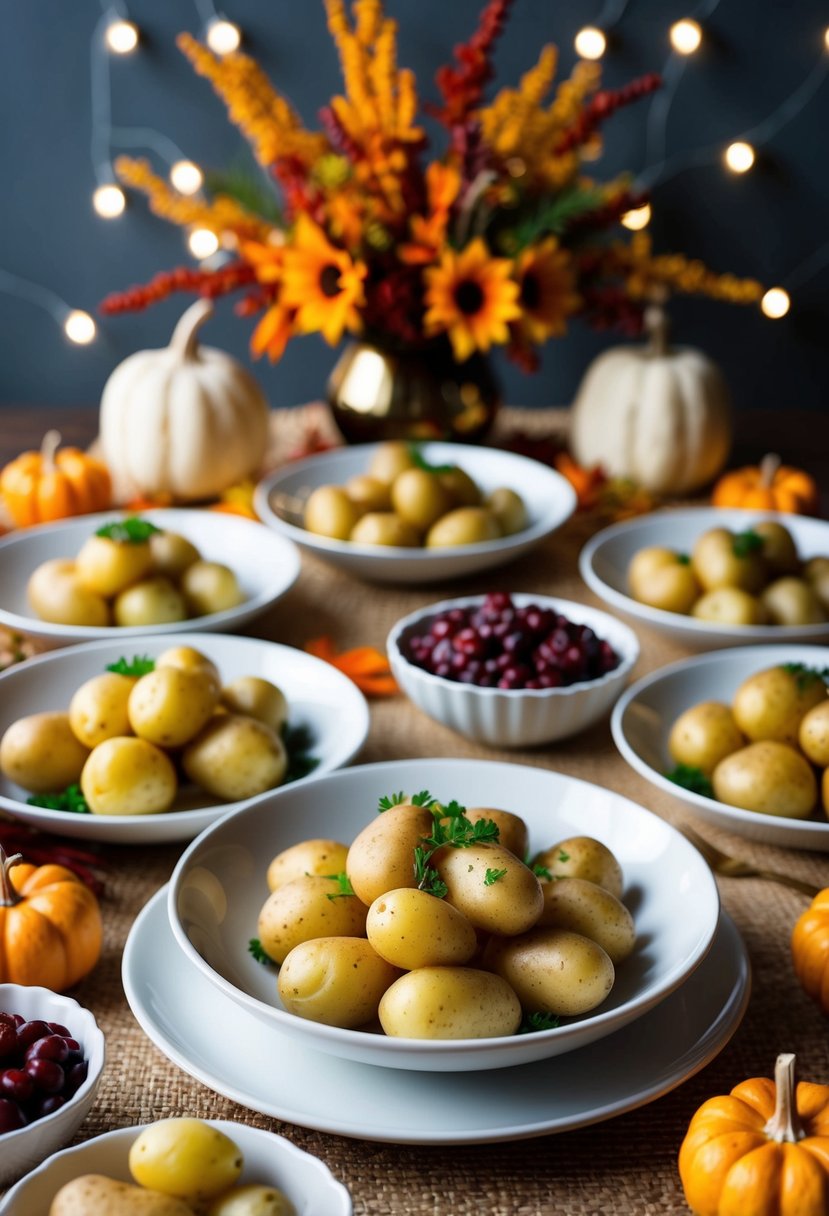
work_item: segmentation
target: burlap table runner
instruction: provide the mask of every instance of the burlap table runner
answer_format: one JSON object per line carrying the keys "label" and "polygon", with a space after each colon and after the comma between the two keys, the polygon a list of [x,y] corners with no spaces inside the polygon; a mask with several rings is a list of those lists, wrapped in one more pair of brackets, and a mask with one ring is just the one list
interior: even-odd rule
{"label": "burlap table runner", "polygon": [[[459,1147],[399,1147],[333,1136],[268,1119],[220,1097],[181,1072],[150,1043],[132,1017],[121,988],[120,965],[123,946],[135,915],[169,876],[180,851],[178,847],[133,848],[105,847],[109,865],[104,910],[107,936],[101,965],[73,994],[95,1012],[108,1040],[108,1060],[98,1098],[77,1139],[84,1139],[112,1129],[180,1113],[235,1120],[272,1129],[323,1160],[352,1193],[355,1213],[460,1216],[643,1216],[687,1212],[676,1170],[676,1155],[692,1112],[707,1096],[725,1092],[745,1076],[769,1075],[779,1050],[797,1051],[801,1077],[829,1082],[829,1043],[825,1019],[794,980],[789,951],[791,927],[808,900],[793,892],[756,879],[720,879],[722,899],[746,941],[753,969],[753,992],[746,1017],[730,1044],[713,1063],[673,1092],[639,1110],[586,1129],[521,1142]],[[300,580],[276,608],[247,631],[252,635],[301,647],[309,637],[330,633],[341,647],[367,643],[382,648],[389,628],[400,616],[446,596],[496,589],[554,595],[598,604],[577,575],[577,553],[595,525],[578,516],[540,548],[506,568],[457,583],[415,588],[373,588],[304,555]],[[402,697],[371,703],[371,732],[358,762],[430,756],[476,757],[531,763],[593,781],[624,794],[675,823],[685,818],[680,807],[632,772],[614,748],[606,722],[570,741],[526,752],[502,752],[479,747],[426,718]],[[705,835],[723,846],[822,886],[829,885],[829,858],[757,845],[704,826]],[[642,652],[635,678],[689,653],[647,629],[640,629]],[[274,439],[276,453],[294,446],[310,414],[277,414]],[[552,415],[512,411],[503,422],[532,429],[549,428]]]}

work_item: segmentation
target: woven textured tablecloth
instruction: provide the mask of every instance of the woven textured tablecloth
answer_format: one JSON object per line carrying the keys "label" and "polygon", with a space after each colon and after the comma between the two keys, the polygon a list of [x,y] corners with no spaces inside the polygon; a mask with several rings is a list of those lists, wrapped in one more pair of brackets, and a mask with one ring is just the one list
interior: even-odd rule
{"label": "woven textured tablecloth", "polygon": [[[745,939],[753,969],[753,991],[745,1019],[732,1040],[715,1061],[671,1093],[638,1110],[588,1128],[525,1141],[462,1147],[400,1147],[329,1135],[268,1119],[225,1099],[185,1075],[152,1045],[133,1019],[120,984],[121,953],[133,919],[152,894],[170,877],[180,847],[134,848],[106,846],[103,851],[109,863],[103,907],[106,931],[103,961],[73,995],[95,1012],[108,1040],[108,1060],[98,1098],[77,1139],[83,1139],[116,1128],[180,1113],[236,1120],[272,1129],[323,1160],[352,1193],[355,1213],[451,1216],[646,1216],[687,1212],[676,1168],[676,1156],[691,1114],[707,1096],[726,1092],[744,1076],[769,1075],[781,1050],[797,1051],[800,1077],[829,1082],[829,1038],[825,1019],[794,979],[789,952],[790,929],[808,900],[794,892],[757,879],[720,879],[721,900]],[[496,589],[561,596],[599,605],[578,576],[576,557],[596,524],[579,515],[535,551],[503,569],[454,583],[415,588],[372,587],[303,555],[301,576],[286,598],[247,631],[252,635],[301,647],[310,637],[330,633],[340,648],[367,643],[383,648],[388,630],[400,616],[444,597]],[[685,813],[670,797],[658,793],[632,771],[616,751],[606,722],[570,741],[526,752],[501,752],[477,746],[427,718],[401,697],[371,703],[371,732],[358,762],[433,756],[476,757],[530,763],[596,782],[628,796],[671,821],[682,822]],[[756,845],[701,824],[707,837],[730,849],[820,885],[829,885],[829,857]],[[634,678],[689,653],[645,628],[638,630],[643,651]],[[295,412],[275,416],[277,449],[292,448],[308,415]],[[509,423],[536,430],[543,424],[540,414],[510,412]]]}

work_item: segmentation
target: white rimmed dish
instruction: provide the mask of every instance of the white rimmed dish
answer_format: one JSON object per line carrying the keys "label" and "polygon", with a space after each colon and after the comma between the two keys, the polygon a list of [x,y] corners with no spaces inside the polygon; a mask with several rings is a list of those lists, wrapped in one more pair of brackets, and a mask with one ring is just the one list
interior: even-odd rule
{"label": "white rimmed dish", "polygon": [[481,687],[437,676],[414,664],[406,655],[406,643],[413,635],[422,632],[432,618],[449,609],[481,605],[485,596],[464,597],[432,604],[399,620],[388,634],[387,649],[393,674],[408,697],[427,715],[465,736],[492,746],[529,747],[571,736],[598,722],[610,709],[624,687],[639,655],[639,644],[633,630],[607,613],[571,601],[528,594],[514,594],[511,598],[517,608],[535,604],[567,617],[570,621],[590,627],[600,640],[610,642],[620,659],[618,666],[603,676],[557,688],[511,690]]}
{"label": "white rimmed dish", "polygon": [[788,529],[803,560],[829,554],[829,522],[806,517],[765,511],[711,508],[663,510],[606,528],[590,540],[581,551],[579,565],[581,576],[593,592],[613,609],[642,624],[658,630],[691,648],[704,649],[765,643],[815,642],[829,637],[829,622],[798,626],[757,625],[747,626],[726,626],[650,607],[635,600],[628,592],[627,572],[629,564],[636,552],[648,546],[662,546],[681,552],[689,552],[697,538],[708,529],[722,527],[735,531],[747,530],[761,521],[774,520]]}
{"label": "white rimmed dish", "polygon": [[[204,1120],[234,1141],[243,1154],[245,1163],[239,1181],[277,1187],[291,1200],[299,1216],[351,1216],[352,1206],[348,1191],[332,1174],[323,1162],[275,1133],[226,1120]],[[130,1147],[147,1124],[111,1131],[54,1155],[16,1185],[0,1203],[1,1216],[47,1216],[53,1199],[63,1185],[82,1175],[89,1174],[101,1175],[123,1182],[132,1182],[128,1162]]]}
{"label": "white rimmed dish", "polygon": [[[300,562],[298,550],[290,541],[248,518],[217,512],[191,509],[156,509],[137,512],[112,511],[12,532],[0,540],[0,623],[53,647],[108,638],[130,638],[138,635],[167,636],[181,632],[207,631],[224,632],[234,630],[264,612],[287,592],[298,577]],[[237,607],[184,621],[148,626],[72,626],[41,621],[33,614],[26,595],[27,580],[40,564],[54,558],[74,558],[85,541],[101,526],[135,513],[158,527],[181,534],[197,547],[205,560],[224,564],[233,569],[245,598]]]}
{"label": "white rimmed dish", "polygon": [[66,1027],[82,1048],[88,1067],[86,1079],[71,1098],[58,1110],[17,1130],[0,1134],[0,1186],[8,1185],[12,1180],[20,1177],[71,1139],[91,1109],[100,1083],[105,1059],[105,1039],[92,1013],[72,998],[38,986],[24,986],[3,982],[0,986],[0,1010],[21,1015],[28,1021],[39,1020],[58,1023]]}
{"label": "white rimmed dish", "polygon": [[[719,896],[712,874],[695,849],[668,823],[612,791],[546,769],[476,760],[426,759],[366,765],[316,779],[302,787],[274,793],[206,830],[182,855],[169,884],[168,912],[173,933],[183,952],[216,989],[276,1033],[293,1037],[301,1045],[362,1062],[400,1069],[461,1071],[500,1068],[539,1060],[572,1050],[615,1032],[653,1007],[686,980],[708,951],[718,922]],[[317,1024],[288,1013],[279,1005],[275,973],[252,959],[246,945],[255,936],[258,913],[268,894],[264,871],[273,855],[300,840],[331,836],[347,844],[375,814],[379,797],[401,790],[413,792],[427,788],[439,799],[509,809],[522,815],[529,826],[532,853],[574,834],[595,836],[616,853],[626,877],[625,897],[636,921],[637,947],[618,972],[611,995],[599,1008],[584,1017],[543,1032],[499,1038],[432,1041],[399,1038]]]}
{"label": "white rimmed dish", "polygon": [[[66,709],[76,688],[123,656],[144,655],[155,658],[172,644],[197,647],[215,662],[225,683],[238,676],[256,674],[280,686],[289,703],[289,726],[305,726],[311,738],[311,755],[318,760],[314,773],[324,773],[349,763],[364,743],[370,723],[367,702],[354,683],[328,663],[288,646],[247,637],[181,633],[172,638],[143,635],[115,641],[94,642],[45,654],[0,673],[0,736],[14,720],[36,712]],[[0,774],[0,807],[12,815],[41,829],[75,837],[127,844],[145,844],[189,840],[224,814],[247,802],[223,803],[183,787],[181,809],[145,816],[86,815],[28,805],[26,792]]]}
{"label": "white rimmed dish", "polygon": [[364,545],[317,536],[293,521],[278,503],[287,501],[297,508],[317,486],[331,484],[342,485],[351,477],[365,472],[379,444],[356,445],[327,452],[288,465],[261,481],[253,498],[258,516],[267,524],[306,551],[339,568],[370,581],[413,584],[444,580],[499,566],[532,549],[564,523],[576,508],[576,495],[566,478],[536,461],[499,449],[457,444],[430,442],[417,446],[429,464],[457,464],[487,493],[502,485],[515,489],[523,497],[529,517],[529,527],[511,536],[483,543],[440,549],[410,548]]}
{"label": "white rimmed dish", "polygon": [[778,646],[767,645],[724,651],[683,660],[656,671],[633,684],[616,703],[611,719],[611,729],[616,746],[630,766],[657,788],[671,795],[694,815],[718,827],[765,843],[818,851],[829,851],[829,821],[817,810],[810,819],[792,819],[740,809],[690,791],[669,780],[664,774],[674,766],[666,746],[672,725],[685,710],[702,701],[718,701],[730,704],[741,682],[765,668],[786,663],[801,663],[814,667],[826,667],[827,647],[798,645]]}

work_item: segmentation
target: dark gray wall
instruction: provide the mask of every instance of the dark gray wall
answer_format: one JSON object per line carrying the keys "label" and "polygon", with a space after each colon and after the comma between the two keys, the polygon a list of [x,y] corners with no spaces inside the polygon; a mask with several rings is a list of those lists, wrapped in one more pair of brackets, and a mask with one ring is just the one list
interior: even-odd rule
{"label": "dark gray wall", "polygon": [[[674,309],[677,338],[701,346],[723,364],[738,406],[821,408],[829,382],[826,289],[829,273],[826,214],[829,168],[825,154],[829,80],[822,83],[800,113],[773,135],[756,170],[740,178],[725,173],[714,157],[656,184],[654,235],[660,250],[681,249],[716,268],[783,283],[811,257],[818,273],[802,273],[790,316],[772,324],[757,311],[699,300],[680,301]],[[180,231],[151,216],[141,198],[132,197],[122,218],[107,222],[94,215],[89,201],[95,184],[91,158],[90,43],[102,9],[91,0],[1,0],[0,79],[3,189],[0,193],[0,267],[49,287],[74,305],[93,312],[102,296],[188,260]],[[605,61],[605,82],[614,87],[634,74],[666,66],[668,25],[680,16],[711,9],[706,46],[686,66],[672,103],[666,130],[668,157],[717,146],[763,122],[820,67],[827,10],[822,0],[728,0],[685,5],[682,0],[630,0],[614,33],[614,48]],[[200,165],[224,167],[239,156],[241,142],[207,83],[194,75],[173,44],[180,29],[201,33],[197,5],[189,0],[130,0],[129,13],[145,35],[140,53],[110,60],[113,121],[120,126],[147,127],[166,133]],[[0,294],[0,402],[96,403],[106,377],[118,361],[136,349],[163,344],[184,302],[178,299],[141,314],[102,320],[99,341],[85,349],[69,344],[51,318],[32,303]],[[244,28],[248,47],[309,121],[338,84],[337,61],[325,29],[321,0],[227,0],[225,12]],[[618,0],[518,0],[497,57],[499,83],[516,81],[546,40],[558,42],[565,71],[573,63],[572,39],[579,26],[623,6]],[[388,11],[400,20],[401,61],[417,69],[422,94],[432,94],[432,72],[472,28],[481,0],[387,0]],[[542,405],[569,402],[587,361],[613,339],[587,332],[576,322],[567,338],[546,347],[541,373],[530,377],[504,367],[506,395],[512,402]],[[335,353],[314,337],[294,341],[280,366],[256,365],[274,406],[293,404],[319,396]],[[597,177],[648,167],[647,127],[654,115],[648,102],[623,112],[608,124],[606,153],[596,167]],[[246,359],[250,327],[224,303],[206,338]]]}

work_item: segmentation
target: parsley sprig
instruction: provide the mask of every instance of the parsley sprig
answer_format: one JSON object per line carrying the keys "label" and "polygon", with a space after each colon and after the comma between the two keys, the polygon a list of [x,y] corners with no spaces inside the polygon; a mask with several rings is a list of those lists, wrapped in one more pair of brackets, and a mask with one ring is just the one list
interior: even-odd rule
{"label": "parsley sprig", "polygon": [[27,798],[27,805],[41,807],[46,809],[63,811],[80,814],[87,814],[91,813],[88,805],[78,784],[74,782],[58,793],[50,793],[33,795]]}
{"label": "parsley sprig", "polygon": [[338,883],[338,891],[326,894],[327,899],[334,900],[346,896],[352,896],[355,894],[347,873],[343,871],[335,874],[326,875],[322,876]]}
{"label": "parsley sprig", "polygon": [[518,1029],[517,1033],[521,1034],[532,1033],[557,1028],[560,1024],[560,1018],[556,1015],[545,1012],[533,1012],[531,1013],[525,1013]]}
{"label": "parsley sprig", "polygon": [[427,461],[419,447],[415,445],[409,445],[408,449],[410,457],[414,466],[419,469],[434,474],[448,473],[452,472],[455,466],[448,464],[433,464]]}
{"label": "parsley sprig", "polygon": [[136,517],[129,517],[104,525],[95,531],[95,535],[118,543],[131,544],[142,544],[149,540],[152,535],[162,531],[158,527],[146,520]]}
{"label": "parsley sprig", "polygon": [[136,655],[129,659],[123,656],[117,661],[106,666],[106,671],[130,677],[140,677],[155,670],[155,661],[147,655],[140,656]]}
{"label": "parsley sprig", "polygon": [[[467,818],[464,807],[455,800],[442,804],[426,789],[411,797],[411,805],[430,810],[432,815],[431,832],[413,849],[413,872],[417,887],[438,898],[445,898],[448,888],[431,862],[432,855],[442,846],[461,848],[480,843],[496,843],[499,838],[499,829],[492,820],[481,819],[473,822]],[[378,810],[382,812],[404,804],[406,796],[402,791],[379,798]],[[484,881],[489,885],[503,877],[506,871],[488,870]]]}
{"label": "parsley sprig", "polygon": [[751,528],[735,535],[732,544],[732,550],[735,556],[739,558],[744,558],[750,556],[755,553],[762,551],[764,544],[763,537]]}
{"label": "parsley sprig", "polygon": [[507,874],[507,869],[493,869],[487,868],[485,873],[484,884],[487,886],[492,886]]}
{"label": "parsley sprig", "polygon": [[689,791],[706,797],[713,798],[714,794],[713,786],[710,780],[699,767],[679,764],[675,768],[667,772],[665,776],[674,783]]}
{"label": "parsley sprig", "polygon": [[829,682],[829,668],[815,668],[799,662],[783,663],[781,666],[783,670],[795,677],[798,691],[802,692],[806,691],[817,681]]}
{"label": "parsley sprig", "polygon": [[259,938],[251,938],[248,944],[248,951],[257,962],[263,965],[272,965],[275,961],[266,953]]}

